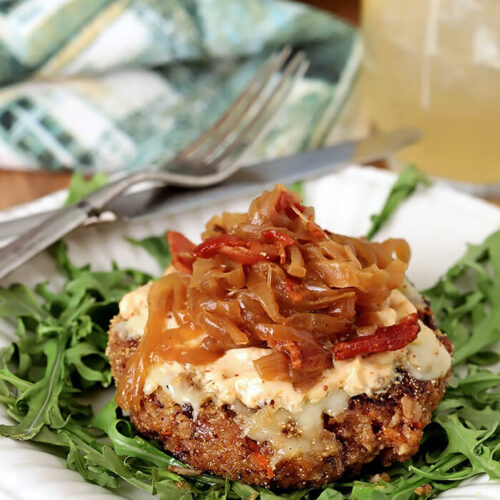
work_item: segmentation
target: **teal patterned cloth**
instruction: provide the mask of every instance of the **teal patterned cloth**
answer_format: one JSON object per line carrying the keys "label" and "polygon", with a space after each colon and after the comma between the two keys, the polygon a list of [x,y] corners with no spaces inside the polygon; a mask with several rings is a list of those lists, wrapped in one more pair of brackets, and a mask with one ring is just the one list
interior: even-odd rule
{"label": "teal patterned cloth", "polygon": [[0,0],[0,166],[9,168],[96,171],[132,170],[154,166],[169,158],[208,128],[238,94],[269,54],[286,43],[305,50],[312,63],[307,76],[294,90],[290,100],[274,126],[254,152],[252,159],[276,157],[321,145],[335,122],[356,77],[360,56],[357,31],[338,19],[298,3],[271,0]]}

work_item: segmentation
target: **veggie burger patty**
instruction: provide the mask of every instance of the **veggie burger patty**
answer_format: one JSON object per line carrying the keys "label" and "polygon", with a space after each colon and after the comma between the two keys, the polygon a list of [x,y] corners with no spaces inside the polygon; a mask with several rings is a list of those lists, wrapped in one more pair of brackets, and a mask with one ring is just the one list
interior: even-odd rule
{"label": "veggie burger patty", "polygon": [[196,246],[176,233],[168,234],[174,264],[161,279],[126,295],[120,303],[120,313],[112,320],[107,350],[118,391],[118,401],[140,433],[161,440],[166,449],[195,469],[257,485],[285,488],[326,485],[346,473],[357,474],[361,466],[377,458],[385,465],[405,460],[418,451],[424,427],[430,422],[432,412],[443,396],[451,365],[451,345],[446,336],[435,330],[431,309],[404,276],[409,255],[403,239],[377,243],[334,235],[315,225],[312,209],[303,207],[293,194],[279,186],[253,201],[248,214],[224,214],[209,221],[202,245]]}

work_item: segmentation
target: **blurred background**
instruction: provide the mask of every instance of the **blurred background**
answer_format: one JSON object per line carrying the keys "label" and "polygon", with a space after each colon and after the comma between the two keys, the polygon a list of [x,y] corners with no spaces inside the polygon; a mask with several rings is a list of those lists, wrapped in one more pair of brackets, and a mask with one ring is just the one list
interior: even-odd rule
{"label": "blurred background", "polygon": [[115,0],[9,0],[0,4],[0,209],[23,203],[67,186],[72,170],[85,173],[140,169],[168,158],[203,131],[224,110],[269,52],[286,43],[305,50],[312,63],[307,78],[295,92],[285,113],[255,152],[253,160],[291,154],[355,136],[406,126],[417,126],[425,133],[422,142],[403,151],[385,166],[396,170],[411,161],[430,174],[467,182],[500,183],[500,142],[497,137],[500,126],[500,1],[494,0],[310,0],[299,3],[264,0],[119,1]]}
{"label": "blurred background", "polygon": [[363,0],[362,25],[364,48],[362,75],[362,86],[367,115],[371,125],[381,129],[389,129],[402,125],[416,125],[423,131],[425,140],[401,153],[401,161],[414,162],[428,173],[464,181],[493,182],[500,180],[500,163],[498,133],[500,129],[500,2],[492,0]]}

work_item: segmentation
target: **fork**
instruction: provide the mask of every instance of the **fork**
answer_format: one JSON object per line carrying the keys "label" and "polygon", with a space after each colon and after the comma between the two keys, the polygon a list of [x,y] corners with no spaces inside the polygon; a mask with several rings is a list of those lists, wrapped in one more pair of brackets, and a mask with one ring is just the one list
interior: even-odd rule
{"label": "fork", "polygon": [[127,190],[139,184],[152,181],[161,185],[173,185],[192,188],[202,188],[222,182],[238,170],[246,153],[258,142],[273,123],[297,81],[305,74],[309,63],[302,51],[291,55],[291,48],[285,47],[282,51],[271,56],[262,66],[247,86],[223,115],[214,124],[211,128],[157,170],[140,172],[126,175],[113,180],[84,198],[78,203],[65,207],[46,220],[39,226],[29,230],[4,247],[0,248],[0,279],[70,232],[83,224],[91,217],[99,217],[105,210],[107,204]]}

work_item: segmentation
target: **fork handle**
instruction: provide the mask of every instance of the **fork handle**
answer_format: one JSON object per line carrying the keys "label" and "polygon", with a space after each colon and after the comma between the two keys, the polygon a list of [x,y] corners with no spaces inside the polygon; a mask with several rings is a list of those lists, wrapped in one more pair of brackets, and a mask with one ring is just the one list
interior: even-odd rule
{"label": "fork handle", "polygon": [[0,279],[5,276],[64,236],[84,223],[92,212],[99,213],[103,208],[108,203],[130,187],[140,182],[162,180],[162,176],[154,172],[139,172],[120,177],[97,189],[82,199],[79,203],[62,208],[45,220],[38,226],[27,231],[5,246],[0,249]]}
{"label": "fork handle", "polygon": [[5,246],[0,249],[0,279],[4,277],[18,267],[85,222],[88,217],[89,208],[88,204],[83,201],[78,204],[69,206],[59,211],[44,221],[38,226],[31,229],[21,235]]}

